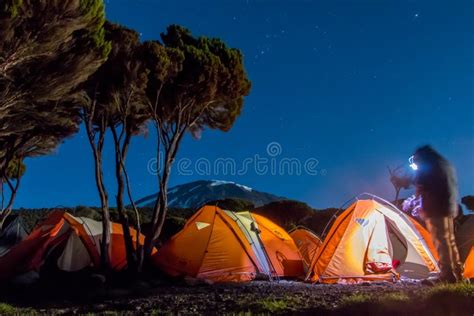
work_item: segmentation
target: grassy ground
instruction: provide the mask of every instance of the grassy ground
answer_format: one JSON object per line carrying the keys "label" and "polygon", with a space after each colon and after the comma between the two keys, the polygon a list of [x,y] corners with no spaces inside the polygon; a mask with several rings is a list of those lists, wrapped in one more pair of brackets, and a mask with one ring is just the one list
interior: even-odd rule
{"label": "grassy ground", "polygon": [[35,301],[26,297],[16,299],[7,303],[0,303],[0,315],[29,314],[57,314],[137,315],[146,314],[158,315],[175,314],[231,314],[246,315],[263,314],[267,315],[292,314],[353,315],[443,315],[474,315],[474,285],[462,284],[432,287],[410,284],[333,285],[315,285],[284,281],[279,283],[257,282],[242,284],[187,286],[162,286],[150,289],[145,293],[133,295],[125,290],[114,289],[101,299],[92,292],[88,299],[77,300],[73,299],[55,299],[51,297]]}

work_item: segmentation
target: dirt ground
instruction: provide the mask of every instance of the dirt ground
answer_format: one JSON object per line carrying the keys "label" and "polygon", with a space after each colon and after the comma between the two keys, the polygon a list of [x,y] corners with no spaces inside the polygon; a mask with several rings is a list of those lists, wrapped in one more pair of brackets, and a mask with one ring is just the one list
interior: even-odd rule
{"label": "dirt ground", "polygon": [[[374,314],[395,315],[417,313],[435,315],[474,315],[474,297],[439,300],[435,303],[421,303],[421,296],[431,288],[418,284],[390,283],[350,285],[325,285],[286,281],[256,281],[244,284],[198,285],[184,285],[176,286],[164,285],[151,287],[147,283],[137,285],[132,289],[110,289],[105,292],[95,293],[85,297],[59,300],[45,297],[36,300],[28,294],[29,300],[16,295],[6,302],[25,311],[33,311],[48,314],[138,314],[212,314],[216,315],[229,314],[321,314],[341,315]],[[377,305],[366,301],[366,297],[390,297],[390,302]]]}

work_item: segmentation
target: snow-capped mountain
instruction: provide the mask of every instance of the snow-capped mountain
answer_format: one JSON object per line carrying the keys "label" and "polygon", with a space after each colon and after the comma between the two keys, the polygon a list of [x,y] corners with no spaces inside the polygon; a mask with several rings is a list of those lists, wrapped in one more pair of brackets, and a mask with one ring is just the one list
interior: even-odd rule
{"label": "snow-capped mountain", "polygon": [[[249,187],[232,182],[217,180],[201,180],[173,187],[168,190],[168,201],[169,207],[176,208],[196,208],[210,201],[232,198],[243,199],[251,202],[257,207],[267,204],[274,201],[285,200],[286,198],[273,195],[273,194],[257,191]],[[142,207],[149,206],[153,206],[156,198],[157,194],[153,194],[136,201],[137,205]]]}

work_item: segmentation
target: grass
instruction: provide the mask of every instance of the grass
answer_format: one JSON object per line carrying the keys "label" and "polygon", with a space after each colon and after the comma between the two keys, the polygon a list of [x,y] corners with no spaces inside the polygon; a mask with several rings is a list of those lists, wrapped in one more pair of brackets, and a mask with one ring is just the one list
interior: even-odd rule
{"label": "grass", "polygon": [[4,303],[0,303],[0,315],[11,315],[16,313],[17,311],[18,310],[14,307],[8,304]]}
{"label": "grass", "polygon": [[358,293],[350,295],[346,296],[345,296],[341,299],[340,304],[343,307],[348,307],[354,305],[358,305],[371,302],[374,300],[372,296],[368,294],[363,293],[363,294]]}
{"label": "grass", "polygon": [[395,314],[420,311],[429,312],[433,315],[462,315],[467,314],[471,315],[470,310],[474,309],[474,284],[458,283],[460,284],[441,284],[409,297],[406,293],[400,292],[395,292],[383,294],[373,294],[357,293],[343,297],[339,303],[339,310],[356,315],[371,312],[378,314],[386,313],[391,314]]}
{"label": "grass", "polygon": [[474,300],[474,284],[464,283],[458,283],[454,284],[441,284],[432,288],[428,290],[425,294],[427,298],[434,297],[449,295],[453,295],[463,297],[472,297]]}
{"label": "grass", "polygon": [[262,311],[271,313],[275,313],[282,312],[288,309],[289,308],[288,303],[286,300],[280,299],[263,299],[257,302],[257,304],[261,307]]}

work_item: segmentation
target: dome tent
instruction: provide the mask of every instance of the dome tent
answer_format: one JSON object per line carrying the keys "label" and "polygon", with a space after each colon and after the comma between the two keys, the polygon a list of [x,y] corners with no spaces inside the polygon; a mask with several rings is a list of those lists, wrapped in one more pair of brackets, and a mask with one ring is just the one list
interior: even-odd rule
{"label": "dome tent", "polygon": [[0,257],[8,253],[11,247],[20,242],[24,239],[27,235],[22,218],[18,215],[9,215],[6,219],[2,229],[0,233]]}
{"label": "dome tent", "polygon": [[270,278],[277,277],[301,276],[303,272],[301,259],[293,242],[283,229],[266,219],[249,212],[234,212],[223,210],[216,206],[204,206],[188,220],[183,229],[175,235],[162,246],[154,257],[155,263],[167,274],[177,277],[190,277],[209,280],[216,282],[240,282],[253,280],[259,274],[264,275]]}
{"label": "dome tent", "polygon": [[291,237],[294,241],[304,261],[306,267],[307,269],[311,265],[311,261],[314,257],[318,249],[322,243],[321,239],[314,233],[310,230],[306,228],[302,227],[298,227],[289,232]]}
{"label": "dome tent", "polygon": [[[33,230],[23,241],[12,247],[7,255],[0,258],[0,279],[9,279],[31,271],[39,272],[46,262],[50,263],[58,270],[70,272],[77,271],[89,267],[98,267],[100,263],[100,242],[102,231],[101,223],[87,218],[75,217],[65,211],[52,211],[45,220],[36,226]],[[122,225],[112,222],[110,253],[111,266],[113,270],[118,271],[126,267],[126,256],[123,238]],[[136,231],[130,228],[131,237],[136,240]],[[142,245],[145,237],[139,236]]]}
{"label": "dome tent", "polygon": [[251,216],[258,225],[260,238],[269,260],[277,276],[291,278],[302,277],[304,274],[303,259],[294,241],[288,233],[282,228],[263,216],[253,213],[246,212]]}
{"label": "dome tent", "polygon": [[337,217],[312,261],[311,267],[307,277],[310,281],[325,283],[354,283],[366,281],[394,280],[403,277],[417,279],[425,278],[433,273],[440,273],[431,241],[424,239],[429,238],[427,233],[422,226],[412,221],[408,216],[389,204],[382,204],[374,200],[357,200]]}

